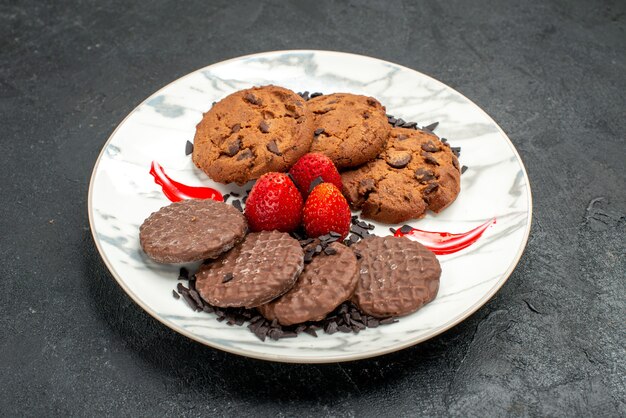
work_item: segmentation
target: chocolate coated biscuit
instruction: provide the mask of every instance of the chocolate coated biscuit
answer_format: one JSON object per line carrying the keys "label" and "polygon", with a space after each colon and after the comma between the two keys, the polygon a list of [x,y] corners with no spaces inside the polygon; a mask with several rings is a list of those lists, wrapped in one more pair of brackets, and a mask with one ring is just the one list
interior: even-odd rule
{"label": "chocolate coated biscuit", "polygon": [[435,298],[438,291],[441,272],[440,264],[434,254],[419,243],[403,237],[384,237],[372,236],[354,244],[351,248],[358,254],[359,278],[352,300],[363,312],[372,316],[381,318],[386,317],[407,315],[417,310]]}
{"label": "chocolate coated biscuit", "polygon": [[441,142],[437,136],[425,131],[393,127],[386,149],[374,160],[359,168],[342,173],[343,192],[352,208],[362,210],[363,217],[386,223],[399,223],[411,219],[422,217],[427,209],[439,212],[452,203],[460,192],[460,174],[458,161],[448,145]]}
{"label": "chocolate coated biscuit", "polygon": [[280,87],[270,85],[238,91],[222,99],[203,115],[203,119],[197,126],[194,139],[193,162],[213,180],[223,183],[234,182],[241,185],[270,171],[285,172],[304,154],[308,151],[313,138],[313,120],[311,112],[305,105],[305,101],[293,91]]}
{"label": "chocolate coated biscuit", "polygon": [[298,241],[286,234],[277,231],[249,233],[240,245],[216,260],[202,266],[196,276],[196,288],[204,300],[215,306],[224,307],[241,307],[252,308],[268,302],[284,293],[293,286],[304,265],[302,249]]}
{"label": "chocolate coated biscuit", "polygon": [[311,152],[320,152],[328,156],[338,168],[353,167],[363,164],[375,158],[384,148],[391,129],[383,107],[375,98],[345,93],[336,93],[313,98],[307,102],[307,106],[314,114],[315,135],[311,148]]}
{"label": "chocolate coated biscuit", "polygon": [[222,253],[230,249],[243,239],[247,231],[247,224],[244,215],[230,205],[209,199],[201,200],[192,199],[173,203],[150,215],[140,227],[140,243],[145,253],[151,258],[160,263],[178,263],[189,262],[218,257]]}
{"label": "chocolate coated biscuit", "polygon": [[314,257],[310,263],[306,265],[293,288],[277,299],[258,307],[262,315],[269,320],[277,319],[281,325],[289,325],[321,320],[341,303],[350,298],[354,290],[358,279],[357,260],[352,250],[342,244],[336,242],[329,245],[325,251]]}

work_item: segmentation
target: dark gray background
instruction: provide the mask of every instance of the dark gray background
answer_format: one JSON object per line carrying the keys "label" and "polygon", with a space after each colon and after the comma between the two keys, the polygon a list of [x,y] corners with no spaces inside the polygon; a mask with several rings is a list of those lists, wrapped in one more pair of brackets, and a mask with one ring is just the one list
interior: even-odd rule
{"label": "dark gray background", "polygon": [[[167,1],[137,2],[2,0],[0,4],[0,273],[0,414],[10,416],[122,415],[143,416],[182,415],[388,416],[409,415],[500,416],[551,415],[626,416],[625,304],[626,156],[626,2],[622,1],[326,1]],[[404,351],[371,360],[331,365],[287,365],[251,360],[213,350],[182,337],[148,316],[125,295],[102,263],[89,232],[86,198],[91,171],[101,148],[116,125],[143,99],[169,82],[197,68],[229,58],[260,51],[297,48],[330,49],[376,56],[422,71],[461,91],[491,115],[511,137],[526,164],[534,196],[533,228],[525,254],[504,288],[471,318],[441,336]]]}

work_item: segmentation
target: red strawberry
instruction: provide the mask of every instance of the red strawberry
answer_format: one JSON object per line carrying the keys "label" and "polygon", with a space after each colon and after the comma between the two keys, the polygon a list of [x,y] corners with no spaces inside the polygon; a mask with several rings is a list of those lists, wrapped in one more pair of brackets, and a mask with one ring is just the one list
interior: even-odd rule
{"label": "red strawberry", "polygon": [[306,233],[310,237],[316,237],[327,234],[332,231],[339,233],[344,239],[349,232],[351,220],[351,213],[347,201],[336,186],[330,183],[323,183],[316,186],[309,195],[304,206],[303,215],[303,222]]}
{"label": "red strawberry", "polygon": [[305,197],[309,194],[311,182],[318,177],[321,177],[324,182],[333,183],[340,191],[342,188],[342,183],[341,178],[334,164],[326,155],[319,153],[308,153],[301,157],[292,167],[289,172],[294,180],[300,191]]}
{"label": "red strawberry", "polygon": [[283,232],[290,232],[297,228],[300,224],[302,217],[303,200],[298,190],[290,178],[285,173],[270,172],[260,177],[251,190],[246,201],[245,214],[251,231],[276,230]]}

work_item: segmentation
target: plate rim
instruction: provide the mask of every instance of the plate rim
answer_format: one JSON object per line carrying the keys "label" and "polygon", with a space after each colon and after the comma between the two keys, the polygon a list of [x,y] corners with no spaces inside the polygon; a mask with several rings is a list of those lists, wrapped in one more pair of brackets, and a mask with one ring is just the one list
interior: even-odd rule
{"label": "plate rim", "polygon": [[[445,332],[464,321],[486,304],[502,287],[516,268],[527,245],[532,225],[533,204],[529,177],[522,159],[511,140],[495,120],[479,106],[456,89],[420,71],[389,61],[367,55],[328,50],[303,49],[267,51],[244,55],[217,62],[194,70],[164,85],[135,106],[114,129],[101,149],[92,170],[88,192],[88,212],[90,232],[100,256],[107,268],[118,284],[131,299],[152,317],[170,329],[194,341],[206,346],[240,356],[262,360],[295,364],[321,364],[353,361],[376,357],[402,350],[433,338]],[[321,358],[311,357],[299,357],[266,353],[259,353],[217,344],[202,339],[160,315],[144,303],[134,292],[130,290],[115,269],[101,246],[94,227],[93,202],[93,193],[96,174],[106,149],[119,130],[138,109],[169,86],[197,73],[215,66],[245,59],[273,54],[288,54],[291,53],[304,54],[309,53],[336,54],[369,59],[392,65],[418,74],[460,95],[492,122],[499,132],[506,140],[509,147],[513,152],[520,166],[526,182],[526,190],[528,198],[526,227],[522,241],[510,266],[488,292],[460,315],[435,328],[429,334],[404,343],[356,354],[336,355]]]}

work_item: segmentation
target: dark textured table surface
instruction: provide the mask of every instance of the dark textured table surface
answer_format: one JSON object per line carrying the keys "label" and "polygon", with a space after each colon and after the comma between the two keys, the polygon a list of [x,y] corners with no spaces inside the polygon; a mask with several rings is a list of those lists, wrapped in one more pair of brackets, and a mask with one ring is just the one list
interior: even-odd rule
{"label": "dark textured table surface", "polygon": [[[626,416],[626,139],[626,1],[378,1],[346,2],[174,1],[132,2],[5,0],[0,2],[0,260],[0,416],[126,415],[351,416],[517,416],[540,415]],[[520,263],[500,292],[467,321],[423,344],[387,356],[345,364],[313,365],[274,364],[231,355],[197,344],[161,325],[130,300],[107,271],[91,239],[86,205],[90,174],[99,152],[112,130],[138,103],[165,84],[197,68],[232,57],[271,49],[335,49],[378,57],[422,71],[457,89],[484,108],[507,132],[525,162],[533,190],[534,206],[532,234]]]}

